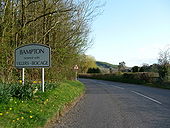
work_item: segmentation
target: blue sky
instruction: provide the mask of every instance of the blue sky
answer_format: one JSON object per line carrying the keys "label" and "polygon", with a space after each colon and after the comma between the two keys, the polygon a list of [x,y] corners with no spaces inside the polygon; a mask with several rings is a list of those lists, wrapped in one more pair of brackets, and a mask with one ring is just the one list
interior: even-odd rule
{"label": "blue sky", "polygon": [[170,0],[105,0],[106,4],[103,8],[104,11],[93,23],[91,36],[94,37],[94,45],[88,50],[86,54],[94,56],[96,60],[108,62],[113,64],[117,64],[122,61],[125,61],[127,66],[133,66],[137,65],[140,66],[144,63],[152,64],[157,62],[158,54],[160,50],[166,48],[170,43]]}

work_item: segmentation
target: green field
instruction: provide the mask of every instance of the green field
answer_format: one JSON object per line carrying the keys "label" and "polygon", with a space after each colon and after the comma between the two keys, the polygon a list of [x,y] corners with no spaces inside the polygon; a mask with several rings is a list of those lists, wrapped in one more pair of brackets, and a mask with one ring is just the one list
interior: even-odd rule
{"label": "green field", "polygon": [[114,65],[106,62],[96,61],[97,66],[101,67],[102,68],[118,68],[118,65]]}

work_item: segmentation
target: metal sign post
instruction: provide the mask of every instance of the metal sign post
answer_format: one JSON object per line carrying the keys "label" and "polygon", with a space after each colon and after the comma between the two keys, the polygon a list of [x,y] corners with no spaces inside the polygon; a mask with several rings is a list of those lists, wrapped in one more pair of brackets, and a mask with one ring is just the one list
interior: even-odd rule
{"label": "metal sign post", "polygon": [[44,68],[42,68],[42,90],[44,93]]}
{"label": "metal sign post", "polygon": [[77,74],[78,74],[76,69],[76,76],[75,80],[77,81],[78,77],[77,79],[78,76]]}
{"label": "metal sign post", "polygon": [[25,68],[22,68],[22,85],[24,85],[24,78],[25,74],[24,71],[25,73]]}
{"label": "metal sign post", "polygon": [[76,66],[75,64],[74,69],[76,73],[75,79],[77,82],[78,74],[78,69],[79,69],[77,65]]}

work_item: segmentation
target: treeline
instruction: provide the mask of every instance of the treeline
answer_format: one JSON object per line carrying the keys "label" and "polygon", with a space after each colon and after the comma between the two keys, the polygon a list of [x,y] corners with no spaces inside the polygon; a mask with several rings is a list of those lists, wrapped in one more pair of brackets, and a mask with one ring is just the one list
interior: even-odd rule
{"label": "treeline", "polygon": [[160,81],[159,75],[158,73],[150,72],[134,72],[136,73],[128,72],[117,72],[113,73],[106,74],[102,73],[93,73],[79,74],[79,77],[82,78],[88,78],[92,79],[105,80],[117,82],[121,82],[135,84],[140,84],[150,86],[157,87],[161,88],[170,89],[170,87],[168,82],[164,82]]}
{"label": "treeline", "polygon": [[[79,63],[79,59],[81,55],[86,49],[89,45],[90,41],[89,42],[90,25],[94,17],[98,12],[98,5],[92,0],[28,0],[0,0],[0,82],[13,82],[21,78],[21,70],[14,67],[14,50],[18,47],[27,44],[34,43],[38,43],[47,45],[51,47],[52,51],[52,65],[50,69],[46,69],[46,79],[53,80],[72,79],[74,75],[73,66]],[[40,69],[26,69],[26,79],[34,80],[42,78],[41,77]]]}

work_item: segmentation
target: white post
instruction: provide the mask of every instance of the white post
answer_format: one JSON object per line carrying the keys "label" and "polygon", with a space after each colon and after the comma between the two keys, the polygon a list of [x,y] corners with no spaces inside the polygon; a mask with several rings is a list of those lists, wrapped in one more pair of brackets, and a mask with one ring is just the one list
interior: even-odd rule
{"label": "white post", "polygon": [[77,82],[77,69],[76,72],[76,79],[75,79]]}
{"label": "white post", "polygon": [[25,73],[24,75],[25,68],[22,68],[22,85],[24,85],[24,77]]}
{"label": "white post", "polygon": [[76,82],[78,78],[78,69],[79,69],[77,65],[75,65],[74,68],[76,74],[75,78]]}
{"label": "white post", "polygon": [[44,93],[44,68],[42,68],[42,90]]}

